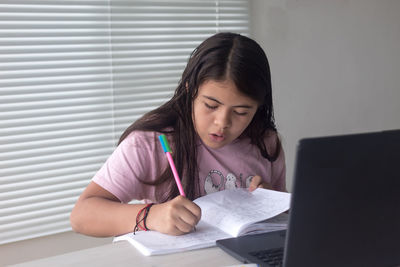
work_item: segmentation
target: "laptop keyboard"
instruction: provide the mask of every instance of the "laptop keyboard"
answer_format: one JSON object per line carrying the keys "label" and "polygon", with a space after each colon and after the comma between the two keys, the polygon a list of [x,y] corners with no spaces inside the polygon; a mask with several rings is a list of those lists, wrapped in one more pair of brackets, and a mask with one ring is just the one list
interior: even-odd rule
{"label": "laptop keyboard", "polygon": [[249,253],[251,255],[256,257],[262,261],[270,265],[271,266],[277,267],[281,267],[283,263],[283,248],[276,248],[278,249],[273,249],[256,251]]}

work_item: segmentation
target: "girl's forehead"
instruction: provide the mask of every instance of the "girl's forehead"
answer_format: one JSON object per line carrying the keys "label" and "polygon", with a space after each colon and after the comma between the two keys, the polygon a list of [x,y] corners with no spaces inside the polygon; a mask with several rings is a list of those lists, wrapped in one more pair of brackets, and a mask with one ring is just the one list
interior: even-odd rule
{"label": "girl's forehead", "polygon": [[202,83],[199,88],[214,89],[228,89],[228,90],[232,89],[238,91],[239,91],[233,81],[229,79],[225,80],[221,80],[223,81],[217,80],[207,80]]}
{"label": "girl's forehead", "polygon": [[230,104],[252,105],[256,105],[258,103],[248,96],[239,91],[235,84],[232,80],[217,81],[213,80],[208,80],[201,84],[198,92],[197,97],[211,97],[223,103],[226,102]]}

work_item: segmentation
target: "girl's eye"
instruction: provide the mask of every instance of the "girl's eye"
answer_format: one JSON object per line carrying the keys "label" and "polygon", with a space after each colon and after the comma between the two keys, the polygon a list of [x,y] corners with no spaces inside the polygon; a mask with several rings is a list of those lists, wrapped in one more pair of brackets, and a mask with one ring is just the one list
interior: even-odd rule
{"label": "girl's eye", "polygon": [[234,111],[235,114],[240,116],[244,116],[247,115],[247,112],[242,112]]}
{"label": "girl's eye", "polygon": [[212,106],[206,103],[204,103],[205,105],[208,109],[212,109],[213,110],[217,108],[219,106]]}

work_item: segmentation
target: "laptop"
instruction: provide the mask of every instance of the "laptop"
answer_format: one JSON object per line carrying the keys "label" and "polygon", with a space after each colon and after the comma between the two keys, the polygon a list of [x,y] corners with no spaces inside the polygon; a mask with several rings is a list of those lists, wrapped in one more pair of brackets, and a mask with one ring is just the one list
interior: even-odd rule
{"label": "laptop", "polygon": [[[217,246],[244,263],[256,263],[261,266],[308,267],[350,266],[354,267],[385,266],[400,266],[400,130],[301,139],[298,143],[288,226],[287,230],[227,239],[217,241]],[[259,256],[269,252],[274,256]]]}

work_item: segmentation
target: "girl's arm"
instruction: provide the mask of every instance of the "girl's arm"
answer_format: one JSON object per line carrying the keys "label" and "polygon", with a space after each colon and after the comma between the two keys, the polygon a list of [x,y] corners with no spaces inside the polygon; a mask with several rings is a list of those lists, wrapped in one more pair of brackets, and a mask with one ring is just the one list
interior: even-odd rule
{"label": "girl's arm", "polygon": [[[70,216],[71,225],[74,231],[87,235],[101,237],[121,235],[133,231],[136,224],[136,217],[138,213],[146,204],[126,204],[122,203],[112,194],[95,183],[91,182],[81,195],[75,205]],[[182,196],[178,196],[170,201],[152,206],[147,217],[146,224],[149,229],[172,235],[180,235],[190,232],[198,222],[201,216],[201,210],[196,204]]]}

